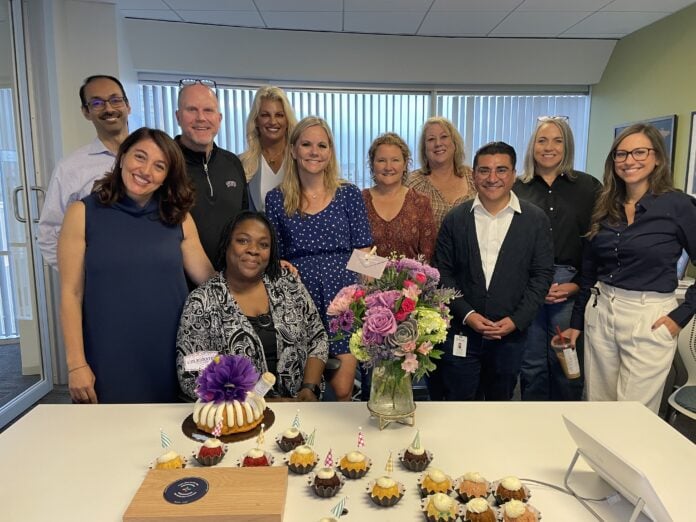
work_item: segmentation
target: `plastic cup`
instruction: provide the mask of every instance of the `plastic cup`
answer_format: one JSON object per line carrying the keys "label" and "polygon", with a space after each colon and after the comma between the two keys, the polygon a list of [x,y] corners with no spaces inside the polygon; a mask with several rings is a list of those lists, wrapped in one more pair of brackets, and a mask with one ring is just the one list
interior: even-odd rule
{"label": "plastic cup", "polygon": [[568,338],[562,337],[555,335],[551,341],[551,345],[560,363],[566,378],[571,379],[576,379],[580,377],[580,368],[576,350],[575,349]]}

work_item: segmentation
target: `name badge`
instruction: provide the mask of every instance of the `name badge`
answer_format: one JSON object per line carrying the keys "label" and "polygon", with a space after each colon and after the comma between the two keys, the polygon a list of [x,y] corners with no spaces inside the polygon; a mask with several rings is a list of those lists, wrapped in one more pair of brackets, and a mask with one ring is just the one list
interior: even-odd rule
{"label": "name badge", "polygon": [[457,357],[466,357],[467,351],[468,338],[465,336],[455,335],[454,339],[453,348],[453,355]]}
{"label": "name badge", "polygon": [[184,356],[184,369],[191,372],[203,370],[219,353],[215,351],[202,351]]}

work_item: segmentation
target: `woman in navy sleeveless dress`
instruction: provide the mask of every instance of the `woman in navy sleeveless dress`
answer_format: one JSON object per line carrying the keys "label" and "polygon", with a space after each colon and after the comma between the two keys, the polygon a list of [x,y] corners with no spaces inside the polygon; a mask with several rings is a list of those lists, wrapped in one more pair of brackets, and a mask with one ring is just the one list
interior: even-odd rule
{"label": "woman in navy sleeveless dress", "polygon": [[97,183],[94,192],[68,209],[59,241],[59,265],[61,278],[62,318],[69,374],[69,389],[74,402],[128,403],[147,402],[176,402],[178,393],[175,359],[175,343],[179,317],[187,295],[186,274],[199,284],[212,274],[212,266],[203,251],[193,221],[188,213],[193,201],[180,148],[162,131],[142,128],[130,135],[120,147],[113,171]]}

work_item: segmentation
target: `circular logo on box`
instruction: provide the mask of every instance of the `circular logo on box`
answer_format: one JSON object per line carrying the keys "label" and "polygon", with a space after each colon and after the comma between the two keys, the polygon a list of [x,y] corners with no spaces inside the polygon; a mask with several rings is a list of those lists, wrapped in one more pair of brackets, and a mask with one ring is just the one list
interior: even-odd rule
{"label": "circular logo on box", "polygon": [[198,477],[186,477],[173,482],[166,487],[164,491],[164,497],[166,501],[175,504],[186,504],[194,502],[200,499],[206,495],[209,488],[209,484],[205,479]]}

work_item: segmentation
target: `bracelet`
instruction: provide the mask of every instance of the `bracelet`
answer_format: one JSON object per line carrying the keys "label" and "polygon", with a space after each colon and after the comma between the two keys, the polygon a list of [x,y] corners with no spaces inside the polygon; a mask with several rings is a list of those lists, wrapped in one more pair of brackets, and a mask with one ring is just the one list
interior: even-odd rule
{"label": "bracelet", "polygon": [[71,373],[75,371],[88,366],[88,364],[83,364],[83,365],[73,368],[69,370],[69,373]]}

